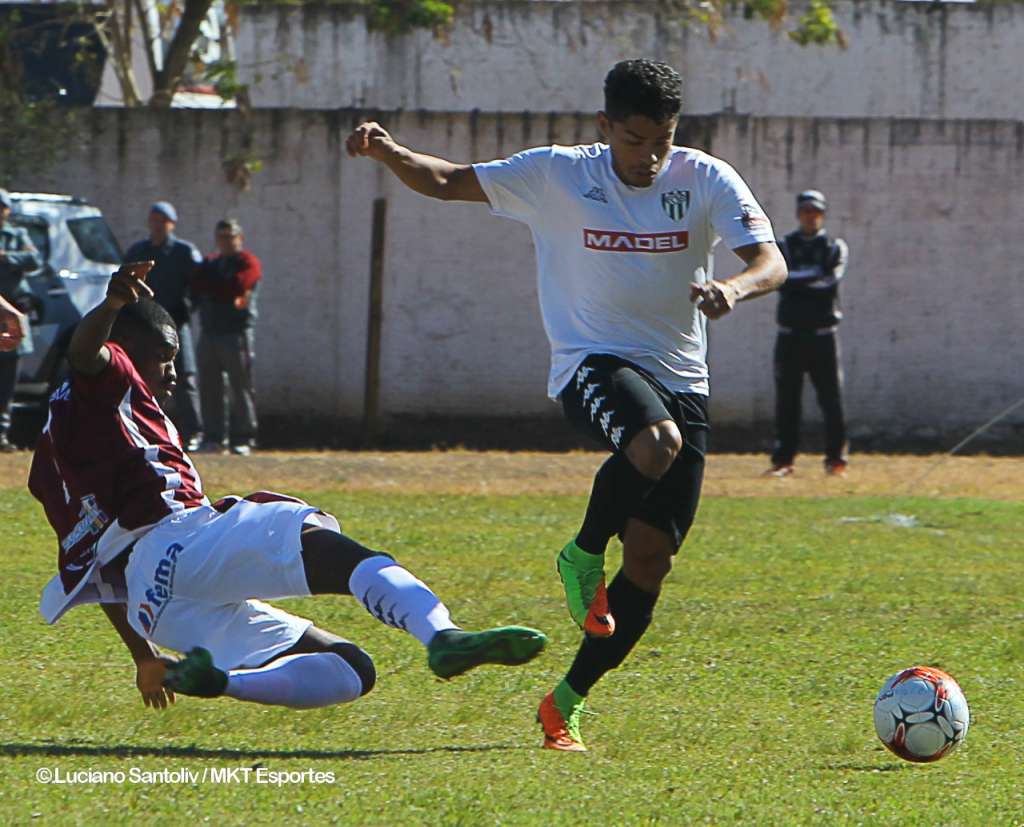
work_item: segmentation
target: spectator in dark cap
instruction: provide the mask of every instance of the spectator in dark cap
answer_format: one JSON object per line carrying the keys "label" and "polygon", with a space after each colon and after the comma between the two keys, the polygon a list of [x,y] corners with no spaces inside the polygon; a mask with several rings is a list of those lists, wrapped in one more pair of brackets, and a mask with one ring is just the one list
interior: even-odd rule
{"label": "spectator in dark cap", "polygon": [[[0,297],[23,313],[27,313],[31,307],[31,292],[24,275],[41,267],[41,260],[25,228],[12,226],[8,222],[14,203],[8,192],[0,188]],[[17,349],[0,351],[0,451],[7,452],[14,450],[9,438],[11,422],[11,408],[18,376],[19,354],[31,352],[31,340],[26,326]]]}
{"label": "spectator in dark cap", "polygon": [[[257,316],[257,292],[262,273],[259,259],[245,248],[242,227],[233,218],[218,221],[215,230],[217,253],[206,260],[198,271],[193,287],[193,294],[198,305],[201,328],[198,349],[199,379],[206,435],[203,451],[221,453],[228,443],[233,454],[248,455],[256,437],[257,426],[252,373],[254,349],[253,325]],[[225,395],[230,395],[230,422],[225,414]]]}
{"label": "spectator in dark cap", "polygon": [[191,283],[196,270],[202,261],[201,253],[195,245],[174,235],[178,217],[175,207],[167,201],[159,201],[151,205],[148,217],[149,237],[134,244],[127,250],[125,262],[150,261],[156,262],[146,280],[154,292],[154,299],[168,311],[178,327],[180,348],[175,363],[178,381],[171,407],[171,417],[179,431],[184,445],[190,450],[195,450],[202,440],[203,432],[197,376],[197,367],[190,322],[191,302],[190,295]]}
{"label": "spectator in dark cap", "polygon": [[824,225],[827,204],[824,194],[817,190],[807,190],[797,195],[797,216],[799,228],[778,242],[789,269],[789,276],[779,291],[777,318],[779,328],[774,355],[776,394],[776,438],[768,474],[779,478],[792,474],[799,445],[803,375],[809,374],[824,416],[825,432],[825,472],[833,476],[846,476],[848,447],[842,401],[842,375],[838,329],[841,318],[838,287],[847,267],[848,247],[842,239],[829,237]]}

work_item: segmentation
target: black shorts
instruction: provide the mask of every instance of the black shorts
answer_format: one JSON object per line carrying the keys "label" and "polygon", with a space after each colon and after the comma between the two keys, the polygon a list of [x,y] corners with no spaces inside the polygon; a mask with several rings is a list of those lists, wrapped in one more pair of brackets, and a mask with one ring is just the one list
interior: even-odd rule
{"label": "black shorts", "polygon": [[695,517],[699,500],[710,428],[707,411],[708,397],[698,394],[672,392],[644,369],[622,358],[604,354],[594,354],[584,360],[560,395],[565,415],[575,427],[596,439],[612,452],[622,452],[636,434],[658,421],[670,420],[675,423],[684,439],[684,447],[669,470],[631,516],[664,531],[672,537],[678,550]]}

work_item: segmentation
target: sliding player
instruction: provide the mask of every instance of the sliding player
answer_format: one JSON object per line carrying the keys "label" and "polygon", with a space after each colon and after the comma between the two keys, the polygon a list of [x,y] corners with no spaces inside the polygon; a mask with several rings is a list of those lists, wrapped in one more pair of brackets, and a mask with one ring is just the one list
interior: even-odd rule
{"label": "sliding player", "polygon": [[[429,669],[447,679],[484,663],[523,664],[539,654],[546,641],[540,632],[516,626],[475,633],[462,632],[430,589],[388,555],[367,549],[341,533],[336,519],[297,499],[264,492],[211,504],[175,429],[159,406],[174,392],[177,334],[174,321],[152,297],[144,278],[152,263],[125,266],[112,277],[105,301],[81,320],[70,343],[71,378],[51,397],[49,418],[32,463],[28,488],[42,504],[59,540],[59,573],[44,589],[40,609],[46,620],[53,623],[74,605],[99,602],[136,662],[138,687],[147,706],[162,708],[178,693],[204,697],[226,696],[259,703],[307,709],[355,700],[372,689],[376,674],[370,657],[360,647],[259,599],[351,593],[381,622],[412,634],[427,648]],[[189,653],[182,661],[163,656],[157,646]]]}
{"label": "sliding player", "polygon": [[[553,351],[548,394],[561,402],[568,420],[601,441],[612,454],[597,473],[587,511],[578,535],[563,548],[557,562],[572,618],[587,634],[566,678],[541,702],[539,714],[550,749],[583,751],[579,720],[586,695],[604,673],[620,665],[647,629],[665,576],[695,516],[702,480],[709,425],[707,411],[706,319],[720,319],[737,303],[775,290],[787,274],[768,220],[743,180],[728,164],[701,151],[672,145],[681,107],[681,77],[668,66],[643,59],[617,63],[605,80],[605,108],[596,119],[605,144],[537,147],[488,164],[460,164],[420,154],[398,144],[378,123],[362,123],[347,139],[347,152],[380,161],[411,189],[435,199],[487,202],[495,214],[525,222],[532,230],[536,250],[541,311]],[[744,270],[729,278],[712,279],[711,251],[719,238],[744,261]],[[603,553],[614,534],[624,539],[624,565],[605,591]]]}

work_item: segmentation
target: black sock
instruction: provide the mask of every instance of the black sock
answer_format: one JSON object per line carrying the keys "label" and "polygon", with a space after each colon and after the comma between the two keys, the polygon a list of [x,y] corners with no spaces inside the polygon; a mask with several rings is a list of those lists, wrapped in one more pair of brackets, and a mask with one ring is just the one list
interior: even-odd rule
{"label": "black sock", "polygon": [[658,595],[647,592],[634,585],[620,570],[608,588],[609,610],[615,619],[616,629],[614,634],[607,638],[595,638],[586,636],[565,678],[569,686],[580,695],[587,695],[591,687],[607,672],[619,666],[643,635],[650,623]]}
{"label": "black sock", "polygon": [[658,481],[647,477],[635,468],[624,454],[618,452],[609,457],[596,474],[584,521],[575,543],[580,549],[593,554],[603,554],[611,537],[619,533],[636,507],[656,485]]}

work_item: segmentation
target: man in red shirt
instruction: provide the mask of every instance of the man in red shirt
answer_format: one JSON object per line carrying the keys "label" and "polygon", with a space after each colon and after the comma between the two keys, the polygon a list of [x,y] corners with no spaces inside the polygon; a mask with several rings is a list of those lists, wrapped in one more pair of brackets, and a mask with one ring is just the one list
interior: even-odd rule
{"label": "man in red shirt", "polygon": [[[253,326],[257,316],[257,295],[262,274],[260,260],[245,248],[242,227],[235,219],[224,219],[217,223],[215,233],[218,254],[207,258],[198,268],[192,282],[193,304],[198,306],[201,328],[197,354],[200,394],[206,436],[203,451],[222,453],[227,435],[233,454],[249,455],[257,432],[252,370],[254,354]],[[225,389],[230,393],[230,430],[225,411]]]}
{"label": "man in red shirt", "polygon": [[[51,396],[48,420],[33,459],[29,485],[58,537],[58,574],[44,589],[39,610],[50,624],[75,605],[99,602],[138,666],[136,682],[146,705],[163,709],[178,693],[206,697],[226,697],[304,709],[355,700],[372,688],[376,676],[371,658],[358,646],[259,599],[326,594],[352,594],[381,622],[409,632],[427,647],[429,669],[446,679],[485,663],[516,665],[529,661],[545,647],[542,633],[514,625],[471,634],[454,625],[446,607],[426,585],[384,553],[369,550],[344,535],[334,517],[295,498],[263,492],[210,503],[176,430],[159,405],[173,395],[178,341],[174,320],[154,301],[144,280],[152,262],[126,265],[112,277],[105,301],[81,320],[69,345],[70,378]],[[156,646],[189,653],[182,661],[164,656]]]}

